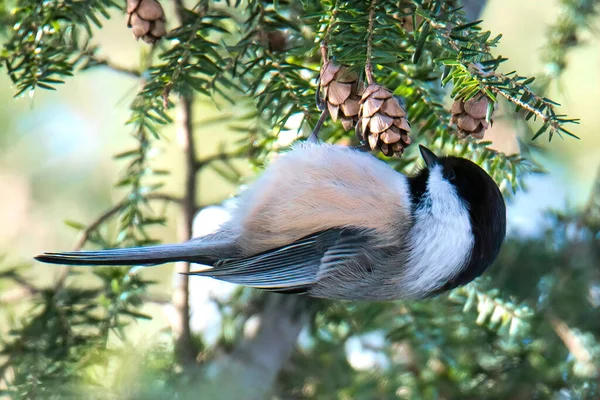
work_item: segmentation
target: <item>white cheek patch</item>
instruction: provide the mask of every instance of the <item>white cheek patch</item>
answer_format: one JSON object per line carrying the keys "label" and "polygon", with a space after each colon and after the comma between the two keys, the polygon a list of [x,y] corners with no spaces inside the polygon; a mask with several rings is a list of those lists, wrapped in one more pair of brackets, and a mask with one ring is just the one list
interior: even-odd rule
{"label": "white cheek patch", "polygon": [[441,166],[436,166],[430,172],[425,197],[415,212],[415,220],[409,236],[408,245],[408,256],[405,271],[402,275],[401,285],[409,294],[422,295],[440,288],[458,273],[468,260],[474,242],[468,210],[459,197],[454,186],[443,178]]}

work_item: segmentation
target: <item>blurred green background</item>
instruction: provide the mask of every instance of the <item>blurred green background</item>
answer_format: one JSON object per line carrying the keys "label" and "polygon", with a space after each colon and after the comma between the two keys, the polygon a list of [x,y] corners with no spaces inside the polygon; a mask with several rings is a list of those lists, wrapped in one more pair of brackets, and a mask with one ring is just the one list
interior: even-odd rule
{"label": "blurred green background", "polygon": [[[139,86],[134,79],[99,67],[69,80],[56,92],[38,90],[33,97],[12,98],[14,91],[7,76],[0,72],[0,120],[3,126],[0,142],[0,253],[5,255],[5,264],[26,263],[27,273],[39,283],[50,283],[58,274],[57,267],[34,263],[31,257],[43,251],[71,249],[77,238],[77,231],[64,224],[66,218],[87,224],[122,197],[122,193],[113,187],[123,166],[112,159],[113,155],[129,147],[133,142],[129,135],[130,128],[123,125],[129,115],[128,107]],[[600,41],[598,37],[582,37],[583,43],[569,54],[567,71],[550,89],[549,97],[561,103],[564,114],[581,119],[581,124],[571,129],[581,140],[555,138],[550,144],[540,141],[539,145],[549,150],[542,163],[549,175],[528,177],[529,191],[517,195],[510,205],[509,218],[514,229],[536,233],[541,213],[546,208],[580,204],[586,201],[600,161],[600,136],[596,133],[600,122]],[[518,70],[520,75],[537,76],[545,70],[539,53],[547,38],[547,26],[557,18],[557,1],[490,0],[482,16],[484,28],[504,35],[496,53],[510,58],[503,66],[503,71]],[[143,44],[134,40],[120,15],[115,15],[93,39],[102,49],[102,53],[119,65],[135,67]],[[196,118],[199,156],[214,154],[222,143],[235,139],[235,134],[224,125],[203,123],[226,112],[209,103],[197,105]],[[164,132],[166,139],[161,142],[161,153],[155,156],[158,167],[167,166],[173,172],[167,180],[167,191],[177,195],[182,186],[182,158],[179,152],[176,131],[170,126]],[[200,177],[199,199],[201,204],[213,204],[234,194],[234,188],[208,169]],[[512,153],[517,149],[514,126],[499,114],[489,135],[496,147]],[[148,305],[146,312],[155,318],[149,322],[138,322],[136,332],[145,337],[154,335],[167,325],[166,316],[157,305]],[[141,271],[143,275],[161,281],[151,291],[168,295],[171,286],[172,265]],[[171,224],[154,231],[156,237],[167,242],[176,241],[177,219],[175,209],[168,208]]]}

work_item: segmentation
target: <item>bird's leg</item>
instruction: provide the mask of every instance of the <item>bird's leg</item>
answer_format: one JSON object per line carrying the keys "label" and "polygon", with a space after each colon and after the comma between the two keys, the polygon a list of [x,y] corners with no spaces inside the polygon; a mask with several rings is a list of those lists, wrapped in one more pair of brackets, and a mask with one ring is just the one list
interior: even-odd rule
{"label": "bird's leg", "polygon": [[354,149],[365,152],[370,152],[371,150],[370,146],[369,145],[365,143],[361,143],[360,145],[354,146],[353,147]]}
{"label": "bird's leg", "polygon": [[360,121],[356,123],[355,130],[356,137],[358,140],[360,144],[356,146],[353,146],[352,148],[360,151],[367,152],[371,151],[369,144],[364,142],[362,138],[362,133],[361,128]]}
{"label": "bird's leg", "polygon": [[326,109],[326,105],[324,100],[321,98],[321,94],[320,77],[317,80],[317,88],[315,94],[315,100],[317,107],[320,111],[322,111]]}
{"label": "bird's leg", "polygon": [[328,117],[329,113],[327,108],[323,108],[321,115],[314,128],[311,134],[308,138],[308,142],[314,143],[318,143],[319,139],[319,133],[322,126],[327,117]]}

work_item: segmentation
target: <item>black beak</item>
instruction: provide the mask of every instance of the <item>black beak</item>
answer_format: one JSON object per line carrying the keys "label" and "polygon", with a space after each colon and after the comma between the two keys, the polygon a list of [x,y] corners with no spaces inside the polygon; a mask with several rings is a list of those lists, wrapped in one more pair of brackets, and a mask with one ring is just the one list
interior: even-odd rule
{"label": "black beak", "polygon": [[425,147],[419,144],[419,148],[422,156],[428,168],[431,168],[439,164],[439,160],[437,156],[435,154]]}

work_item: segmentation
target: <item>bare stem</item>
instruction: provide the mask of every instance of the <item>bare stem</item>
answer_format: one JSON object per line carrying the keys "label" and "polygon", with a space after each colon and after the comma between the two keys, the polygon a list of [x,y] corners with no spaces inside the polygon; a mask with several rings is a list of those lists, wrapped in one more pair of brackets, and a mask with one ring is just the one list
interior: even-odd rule
{"label": "bare stem", "polygon": [[[193,131],[193,96],[182,96],[178,110],[177,127],[182,149],[185,159],[185,186],[182,201],[182,212],[183,218],[180,233],[180,241],[192,239],[193,218],[196,211],[196,178],[198,170],[196,156],[196,152]],[[173,286],[172,302],[176,312],[171,322],[175,343],[175,359],[181,365],[189,365],[195,362],[196,350],[192,341],[190,326],[189,287],[189,280],[190,262],[176,262],[175,267],[175,274]],[[181,25],[186,23],[184,0],[175,0],[175,10]],[[180,61],[181,68],[177,70],[175,75],[178,75],[189,60],[187,49]],[[168,98],[170,87],[165,88],[164,98]],[[173,76],[172,81],[176,80],[177,76]]]}
{"label": "bare stem", "polygon": [[94,56],[88,56],[89,60],[94,62],[94,65],[88,67],[85,69],[90,69],[96,67],[104,67],[112,71],[123,74],[130,77],[136,78],[140,78],[141,74],[139,70],[129,68],[119,65],[115,64],[110,60],[106,58],[101,58]]}
{"label": "bare stem", "polygon": [[[169,96],[173,86],[173,82],[176,82],[183,70],[185,66],[189,61],[189,56],[191,49],[191,41],[193,41],[195,37],[193,35],[184,43],[179,44],[185,48],[183,55],[179,58],[178,66],[171,77],[170,82],[165,87],[162,94],[164,107],[167,108]],[[183,25],[186,21],[185,11],[186,9],[183,0],[175,0],[175,8],[179,21]],[[207,7],[203,2],[199,2],[194,9],[198,11],[202,17],[207,11]],[[196,31],[201,23],[202,19],[200,16],[190,27],[191,31]]]}
{"label": "bare stem", "polygon": [[311,114],[309,110],[304,103],[300,98],[296,92],[296,90],[292,84],[283,70],[279,62],[274,59],[273,58],[272,63],[273,67],[277,70],[276,76],[278,76],[291,97],[294,101],[299,110],[301,110],[304,115],[305,120],[310,120]]}
{"label": "bare stem", "polygon": [[[114,205],[103,213],[80,232],[79,236],[73,248],[74,251],[80,251],[82,248],[89,239],[91,234],[99,228],[104,223],[119,212],[125,207],[126,207],[128,202],[125,200]],[[163,200],[178,203],[182,203],[182,200],[170,195],[158,193],[153,194],[149,194],[146,198],[149,200]],[[58,290],[63,287],[65,281],[68,275],[71,270],[72,266],[64,266],[55,285],[55,290]]]}
{"label": "bare stem", "polygon": [[563,342],[572,355],[576,358],[578,362],[585,364],[589,364],[593,366],[592,361],[592,355],[582,342],[580,338],[575,335],[572,329],[563,321],[550,312],[546,313],[546,317],[556,334]]}
{"label": "bare stem", "polygon": [[214,154],[195,161],[195,168],[197,172],[198,172],[205,167],[216,161],[229,161],[235,159],[247,159],[247,154],[228,153],[220,152],[215,154]]}
{"label": "bare stem", "polygon": [[320,48],[321,56],[323,64],[325,64],[328,60],[328,44],[326,40],[323,40],[321,43]]}
{"label": "bare stem", "polygon": [[367,42],[367,48],[365,70],[366,78],[369,85],[374,83],[373,71],[372,62],[372,40],[374,27],[375,11],[377,0],[372,0],[370,4],[369,15],[368,33]]}
{"label": "bare stem", "polygon": [[[127,201],[121,201],[104,212],[82,230],[73,248],[74,251],[80,251],[89,239],[91,234],[99,228],[104,223],[123,209],[127,205]],[[0,303],[9,303],[22,300],[40,292],[40,290],[34,286],[30,285],[24,280],[16,277],[12,279],[20,286],[0,295]],[[71,266],[64,266],[61,270],[54,287],[54,291],[59,291],[64,285],[65,281],[73,267]],[[167,194],[157,193],[147,195],[147,200],[163,200],[181,204],[182,200],[176,197]]]}
{"label": "bare stem", "polygon": [[[534,114],[538,117],[545,123],[549,121],[553,129],[557,130],[560,128],[558,121],[551,120],[549,116],[540,110],[505,92],[494,86],[488,86],[489,89],[495,93],[499,94],[514,104]],[[472,63],[468,66],[477,72],[477,74],[486,77],[494,77],[505,83],[510,83],[511,79],[502,74],[494,72],[485,72],[480,65]],[[522,86],[522,89],[534,99],[538,102],[543,104],[552,109],[553,105],[532,91],[526,86]]]}
{"label": "bare stem", "polygon": [[[189,240],[192,236],[192,230],[194,214],[196,210],[196,153],[193,134],[192,113],[193,97],[182,97],[179,107],[177,121],[182,150],[185,158],[185,187],[182,202],[182,209],[183,219],[181,224],[180,237],[181,241]],[[189,280],[190,262],[177,262],[175,266],[175,272],[172,302],[176,312],[172,327],[175,340],[175,356],[178,363],[182,365],[188,365],[195,361],[196,352],[191,337],[189,318],[190,311],[189,302]]]}
{"label": "bare stem", "polygon": [[335,19],[337,15],[338,11],[337,4],[337,0],[333,5],[331,15],[325,32],[323,37],[323,41],[326,43],[328,42],[334,25],[335,25]]}
{"label": "bare stem", "polygon": [[560,123],[555,120],[551,120],[549,116],[545,114],[540,110],[501,90],[496,87],[490,86],[489,89],[495,93],[500,95],[504,97],[509,101],[518,106],[532,113],[541,119],[545,123],[549,123],[550,127],[555,131],[558,131],[560,128]]}

